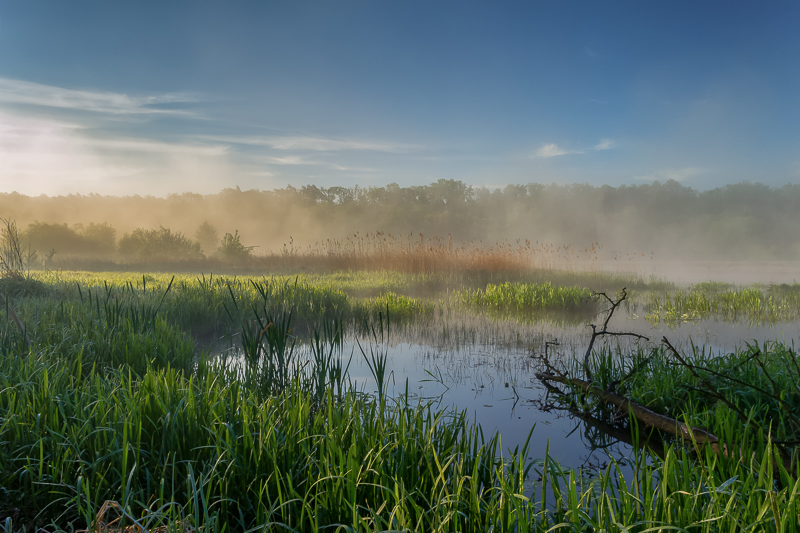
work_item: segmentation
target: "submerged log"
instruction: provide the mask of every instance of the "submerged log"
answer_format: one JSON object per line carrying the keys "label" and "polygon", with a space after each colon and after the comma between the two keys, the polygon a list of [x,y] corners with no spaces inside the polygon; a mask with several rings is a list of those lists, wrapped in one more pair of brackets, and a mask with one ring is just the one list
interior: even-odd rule
{"label": "submerged log", "polygon": [[[706,445],[716,454],[726,458],[734,458],[744,462],[745,457],[741,449],[729,449],[717,436],[705,430],[693,427],[677,420],[657,413],[625,397],[595,385],[589,361],[596,338],[603,335],[618,336],[629,336],[649,341],[647,337],[630,332],[612,332],[608,330],[608,324],[614,313],[628,296],[624,287],[616,301],[604,293],[597,293],[611,304],[601,329],[591,323],[592,336],[583,359],[583,364],[586,380],[570,377],[551,366],[547,352],[548,345],[554,343],[545,343],[545,353],[542,361],[547,371],[535,373],[536,377],[552,392],[558,391],[563,397],[563,393],[550,383],[558,383],[579,389],[583,395],[590,394],[615,407],[624,415],[632,417],[645,426],[692,443],[695,451],[700,452]],[[773,473],[775,480],[780,480],[780,466],[797,478],[800,474],[800,462],[792,460],[791,454],[779,445],[776,449],[768,440],[767,445],[776,452]],[[695,370],[664,337],[663,342],[681,363],[693,373],[697,379],[702,379]],[[710,388],[712,395],[746,418],[737,407],[714,390]],[[570,398],[570,409],[583,419],[588,415]],[[774,397],[785,408],[785,403],[773,381]],[[638,371],[640,367],[635,367],[622,380],[626,379]],[[616,381],[611,384],[611,389],[621,381]],[[766,391],[756,389],[768,395]]]}
{"label": "submerged log", "polygon": [[[741,450],[729,450],[725,444],[720,445],[719,438],[715,435],[702,429],[693,427],[664,415],[658,414],[631,400],[615,393],[600,388],[587,381],[558,374],[538,372],[534,375],[544,383],[555,382],[580,388],[584,393],[591,394],[610,404],[615,406],[623,413],[633,417],[648,427],[655,428],[663,432],[693,443],[696,452],[700,451],[706,445],[710,447],[714,453],[719,454],[726,458],[737,457],[741,461],[746,460]],[[784,469],[796,477],[800,474],[800,467],[784,450],[777,448],[776,458]],[[777,462],[773,466],[773,478],[780,481],[780,468]]]}
{"label": "submerged log", "polygon": [[715,451],[719,438],[711,433],[701,429],[692,427],[686,424],[671,418],[654,412],[641,405],[615,393],[600,388],[587,381],[551,373],[536,373],[536,377],[541,380],[560,383],[580,388],[583,392],[591,394],[616,407],[624,414],[632,416],[647,426],[652,427],[679,438],[692,441],[698,445],[711,444]]}

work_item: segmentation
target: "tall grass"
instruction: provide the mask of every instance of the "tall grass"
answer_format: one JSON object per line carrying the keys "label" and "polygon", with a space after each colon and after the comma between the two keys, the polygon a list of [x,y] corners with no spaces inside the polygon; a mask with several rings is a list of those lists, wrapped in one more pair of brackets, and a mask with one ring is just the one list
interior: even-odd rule
{"label": "tall grass", "polygon": [[491,244],[473,241],[465,242],[455,242],[449,237],[427,236],[422,234],[394,235],[381,232],[363,234],[357,233],[340,240],[329,239],[302,250],[284,247],[281,256],[310,268],[339,271],[356,270],[384,270],[414,273],[483,271],[487,272],[514,271],[534,269],[594,270],[600,245],[595,243],[589,248],[577,250],[569,246],[557,246],[552,244],[518,240],[513,243],[506,241]]}
{"label": "tall grass", "polygon": [[[329,239],[304,247],[296,247],[291,240],[280,249],[257,255],[243,257],[234,262],[217,258],[122,264],[100,259],[72,257],[51,262],[50,268],[99,270],[172,271],[197,272],[210,270],[229,273],[290,272],[392,271],[413,274],[480,272],[498,273],[521,272],[533,270],[595,272],[600,270],[598,256],[603,248],[598,242],[583,248],[519,239],[513,242],[454,241],[450,238],[412,233],[402,235],[379,232],[362,234],[358,232],[339,239]],[[613,264],[626,270],[636,269],[639,263],[632,263],[632,259],[646,260],[643,253],[614,256]]]}
{"label": "tall grass", "polygon": [[[363,299],[349,296],[346,290],[352,283],[343,286],[334,279],[293,276],[247,276],[187,275],[65,272],[41,275],[30,283],[41,285],[43,281],[55,295],[67,302],[95,300],[100,299],[102,313],[105,300],[131,302],[151,308],[161,305],[159,313],[170,323],[187,332],[200,335],[238,330],[242,320],[252,320],[254,309],[263,310],[265,301],[272,305],[292,308],[296,332],[306,335],[316,327],[337,317],[349,322],[362,323],[365,318],[374,317],[388,305],[394,320],[400,322],[433,312],[433,305],[420,299],[381,289],[376,296]],[[27,300],[21,304],[26,307],[49,306],[47,297],[39,300]]]}
{"label": "tall grass", "polygon": [[648,352],[641,350],[628,360],[627,366],[607,351],[596,359],[601,378],[607,376],[600,385],[606,386],[635,367],[637,371],[619,385],[620,391],[654,411],[673,417],[679,416],[694,424],[716,426],[715,421],[738,415],[740,428],[746,430],[762,429],[771,433],[773,440],[790,442],[800,438],[800,398],[797,381],[800,371],[795,350],[780,343],[771,342],[728,353],[716,353],[696,346],[683,356],[691,368],[677,363],[661,347]]}
{"label": "tall grass", "polygon": [[149,370],[139,377],[125,370],[85,372],[77,361],[38,354],[27,359],[0,359],[1,416],[0,481],[4,494],[0,515],[17,512],[17,523],[87,527],[105,501],[117,501],[132,517],[147,517],[157,525],[151,511],[161,509],[161,522],[185,519],[206,530],[282,529],[307,532],[339,524],[348,530],[487,531],[617,530],[625,526],[636,532],[669,526],[709,532],[749,526],[764,531],[790,531],[797,526],[798,485],[787,475],[782,489],[773,485],[768,451],[747,461],[725,461],[711,454],[695,464],[682,450],[669,450],[664,462],[640,457],[628,478],[616,463],[589,480],[562,468],[550,456],[531,462],[536,431],[526,445],[510,454],[504,452],[498,434],[485,437],[480,427],[468,424],[464,413],[434,412],[430,407],[379,403],[350,390],[340,398],[328,392],[320,403],[304,392],[296,380],[282,395],[261,397],[220,366],[206,365],[194,376],[170,368]]}

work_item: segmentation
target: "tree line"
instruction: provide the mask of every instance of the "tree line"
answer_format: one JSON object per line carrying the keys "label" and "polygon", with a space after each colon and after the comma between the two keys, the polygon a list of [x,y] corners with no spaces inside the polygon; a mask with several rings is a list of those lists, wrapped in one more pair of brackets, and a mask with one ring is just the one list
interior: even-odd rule
{"label": "tree line", "polygon": [[108,223],[91,223],[85,227],[81,224],[76,224],[71,227],[65,223],[47,223],[36,221],[29,224],[20,236],[20,242],[27,245],[27,263],[37,263],[40,259],[45,266],[53,261],[60,252],[60,256],[102,259],[118,258],[124,261],[143,262],[196,261],[212,257],[234,262],[251,258],[253,247],[242,244],[238,231],[227,233],[220,239],[216,228],[206,220],[198,227],[193,239],[181,233],[162,226],[152,229],[138,228],[116,240],[116,229]]}
{"label": "tree line", "polygon": [[0,213],[23,226],[32,247],[42,256],[49,254],[110,256],[182,253],[195,256],[219,254],[226,238],[230,250],[267,252],[278,250],[290,240],[300,247],[331,239],[377,231],[400,235],[410,233],[487,243],[519,239],[580,247],[599,241],[606,251],[654,252],[663,259],[796,260],[800,258],[800,183],[776,188],[757,183],[739,183],[701,192],[673,181],[615,187],[580,184],[565,185],[532,183],[495,189],[475,188],[456,180],[440,180],[429,185],[402,187],[394,183],[379,187],[321,187],[310,185],[271,190],[225,189],[216,194],[174,194],[167,197],[81,195],[28,197],[14,193],[0,194]]}

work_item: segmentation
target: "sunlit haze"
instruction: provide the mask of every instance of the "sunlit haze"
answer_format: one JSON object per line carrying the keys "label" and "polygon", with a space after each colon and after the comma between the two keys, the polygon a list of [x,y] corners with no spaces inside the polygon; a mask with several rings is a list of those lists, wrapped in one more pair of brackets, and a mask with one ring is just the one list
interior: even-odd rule
{"label": "sunlit haze", "polygon": [[179,192],[215,193],[227,187],[267,190],[291,185],[344,186],[422,185],[452,178],[475,187],[495,188],[515,183],[639,184],[671,180],[701,190],[746,180],[776,187],[800,181],[800,4],[793,2],[382,2],[84,2],[43,1],[0,3],[0,192],[16,191],[26,195],[79,193],[163,195]]}

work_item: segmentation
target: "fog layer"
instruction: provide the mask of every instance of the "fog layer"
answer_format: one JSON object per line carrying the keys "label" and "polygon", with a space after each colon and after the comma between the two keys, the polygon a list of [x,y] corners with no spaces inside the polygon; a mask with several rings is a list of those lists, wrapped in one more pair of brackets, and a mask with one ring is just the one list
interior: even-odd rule
{"label": "fog layer", "polygon": [[[403,188],[394,183],[384,187],[356,188],[303,186],[268,191],[225,189],[214,195],[176,194],[165,197],[79,195],[30,197],[14,193],[0,194],[0,216],[16,221],[20,228],[30,230],[43,224],[66,224],[68,228],[105,238],[104,253],[116,253],[115,243],[138,228],[149,230],[164,227],[198,241],[238,230],[242,245],[255,246],[255,254],[271,253],[289,246],[299,250],[330,239],[344,239],[351,235],[378,232],[400,236],[411,234],[487,244],[504,241],[528,240],[583,248],[599,242],[600,260],[610,260],[623,254],[652,255],[657,260],[794,261],[800,259],[800,186],[795,183],[774,189],[761,184],[743,183],[700,192],[672,181],[634,186],[546,185],[512,185],[496,190],[472,188],[459,181],[441,180],[430,185]],[[79,244],[74,251],[65,237],[52,242],[31,242],[42,253],[55,249],[59,254],[84,253]],[[213,251],[214,242],[207,242],[202,245],[207,254]]]}

